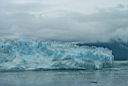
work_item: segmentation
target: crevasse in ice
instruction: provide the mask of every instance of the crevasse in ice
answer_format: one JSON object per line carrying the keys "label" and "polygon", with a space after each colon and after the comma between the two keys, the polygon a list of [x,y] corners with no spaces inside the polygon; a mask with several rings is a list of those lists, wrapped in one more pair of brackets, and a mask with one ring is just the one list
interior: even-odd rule
{"label": "crevasse in ice", "polygon": [[9,40],[5,39],[7,40],[0,40],[0,71],[7,70],[27,70],[46,69],[101,69],[105,67],[111,67],[112,65],[114,56],[112,55],[112,51],[109,50],[104,48],[88,47],[80,47],[75,44],[76,43],[70,42],[50,42],[35,40],[19,40],[17,39],[13,40]]}

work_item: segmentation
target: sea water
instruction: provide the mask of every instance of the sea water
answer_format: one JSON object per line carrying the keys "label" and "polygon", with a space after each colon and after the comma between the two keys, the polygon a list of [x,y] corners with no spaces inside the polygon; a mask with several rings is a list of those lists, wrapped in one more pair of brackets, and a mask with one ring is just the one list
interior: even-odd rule
{"label": "sea water", "polygon": [[[118,65],[112,68],[107,68],[100,70],[59,70],[41,71],[34,71],[10,72],[0,72],[0,86],[127,86],[128,84],[128,67],[125,66],[125,67],[118,64]],[[125,61],[124,63],[126,63]],[[117,62],[116,63],[117,65]]]}

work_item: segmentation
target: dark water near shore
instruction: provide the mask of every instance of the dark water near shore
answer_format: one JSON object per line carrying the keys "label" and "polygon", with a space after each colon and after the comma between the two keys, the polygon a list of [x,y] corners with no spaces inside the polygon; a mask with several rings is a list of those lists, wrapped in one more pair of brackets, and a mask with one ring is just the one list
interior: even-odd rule
{"label": "dark water near shore", "polygon": [[47,71],[33,71],[15,72],[0,72],[0,86],[124,86],[128,85],[128,67],[121,65],[123,66],[118,66],[114,68],[110,68],[101,70],[69,70],[71,71],[65,70]]}

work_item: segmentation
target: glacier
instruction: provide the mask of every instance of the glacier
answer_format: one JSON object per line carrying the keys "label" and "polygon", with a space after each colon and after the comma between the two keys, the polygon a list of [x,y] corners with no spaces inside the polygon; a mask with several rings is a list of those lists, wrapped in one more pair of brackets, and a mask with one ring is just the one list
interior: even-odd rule
{"label": "glacier", "polygon": [[87,46],[83,47],[77,46],[75,42],[64,42],[48,41],[21,39],[1,39],[0,42],[0,71],[19,70],[30,70],[47,69],[51,69],[49,70],[56,69],[100,69],[108,67],[112,67],[113,63],[114,57],[112,54],[112,51],[106,48],[94,47],[89,47]]}

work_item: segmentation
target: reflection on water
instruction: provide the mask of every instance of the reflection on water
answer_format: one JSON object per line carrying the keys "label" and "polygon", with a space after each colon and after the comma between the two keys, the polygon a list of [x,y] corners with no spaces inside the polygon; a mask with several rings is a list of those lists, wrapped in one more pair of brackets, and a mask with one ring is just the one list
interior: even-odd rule
{"label": "reflection on water", "polygon": [[118,69],[114,68],[116,69],[106,69],[102,70],[88,71],[83,70],[73,71],[41,71],[35,71],[17,72],[1,72],[0,75],[0,86],[126,86],[128,84],[127,79],[128,81],[128,70],[120,69],[122,70]]}

